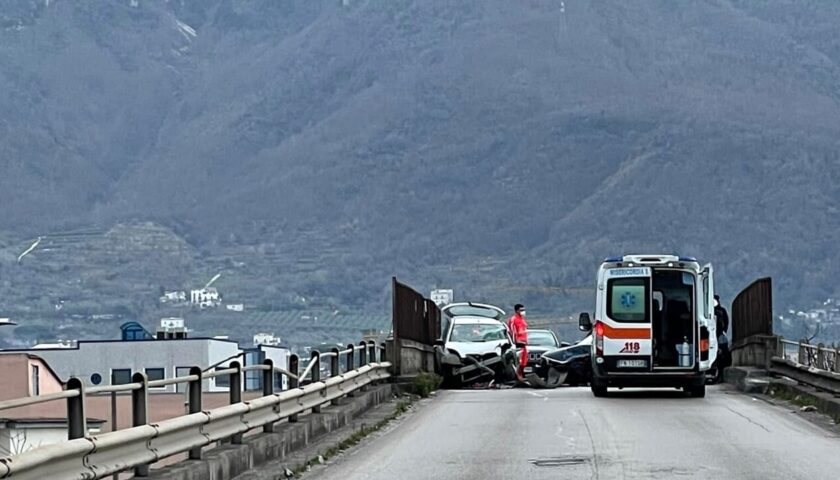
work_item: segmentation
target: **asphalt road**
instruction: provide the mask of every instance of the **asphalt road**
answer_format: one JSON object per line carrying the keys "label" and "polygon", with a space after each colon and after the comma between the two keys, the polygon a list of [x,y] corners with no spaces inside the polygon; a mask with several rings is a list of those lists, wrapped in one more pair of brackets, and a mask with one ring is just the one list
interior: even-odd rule
{"label": "asphalt road", "polygon": [[706,479],[806,479],[835,478],[840,470],[840,439],[836,433],[809,422],[789,408],[784,408],[747,396],[713,387],[704,399],[685,398],[675,391],[622,391],[609,398],[595,399],[587,388],[536,390],[447,391],[393,428],[306,475],[303,479],[482,479],[620,479],[655,478]]}

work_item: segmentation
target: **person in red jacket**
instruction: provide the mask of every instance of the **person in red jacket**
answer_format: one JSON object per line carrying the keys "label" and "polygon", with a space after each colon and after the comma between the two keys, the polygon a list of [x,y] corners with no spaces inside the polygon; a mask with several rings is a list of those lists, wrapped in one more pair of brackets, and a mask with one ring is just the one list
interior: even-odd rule
{"label": "person in red jacket", "polygon": [[520,353],[520,357],[519,366],[517,370],[517,376],[519,380],[524,380],[524,370],[528,361],[528,354],[525,345],[528,341],[527,330],[528,326],[526,320],[526,313],[524,305],[517,303],[514,307],[514,315],[508,320],[508,328],[514,342],[523,344]]}

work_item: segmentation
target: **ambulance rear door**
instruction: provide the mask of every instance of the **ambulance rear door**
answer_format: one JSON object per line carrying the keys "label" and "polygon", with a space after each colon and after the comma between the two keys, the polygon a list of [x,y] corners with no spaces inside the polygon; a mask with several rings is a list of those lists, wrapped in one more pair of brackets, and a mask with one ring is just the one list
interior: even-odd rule
{"label": "ambulance rear door", "polygon": [[600,321],[596,324],[595,335],[596,343],[601,344],[605,366],[608,371],[625,372],[650,371],[652,362],[651,309],[651,293],[652,267],[607,268],[602,283],[602,309],[599,316]]}
{"label": "ambulance rear door", "polygon": [[699,350],[700,358],[700,370],[708,370],[717,357],[718,347],[716,325],[716,321],[714,313],[714,281],[713,268],[711,264],[706,264],[703,268],[699,276],[698,301],[699,306],[698,311],[698,324],[699,330],[698,335],[700,346]]}

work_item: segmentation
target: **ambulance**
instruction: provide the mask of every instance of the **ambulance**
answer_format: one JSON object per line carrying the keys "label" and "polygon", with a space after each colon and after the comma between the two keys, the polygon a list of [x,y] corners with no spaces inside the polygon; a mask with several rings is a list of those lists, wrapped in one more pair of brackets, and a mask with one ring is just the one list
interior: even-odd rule
{"label": "ambulance", "polygon": [[715,330],[713,269],[711,265],[701,266],[695,258],[671,255],[626,255],[606,258],[598,270],[596,303],[593,321],[588,313],[582,313],[579,320],[580,329],[592,333],[591,359],[592,365],[591,391],[597,397],[606,397],[609,387],[673,387],[682,389],[693,397],[705,397],[705,373],[710,369],[717,354],[717,336]]}

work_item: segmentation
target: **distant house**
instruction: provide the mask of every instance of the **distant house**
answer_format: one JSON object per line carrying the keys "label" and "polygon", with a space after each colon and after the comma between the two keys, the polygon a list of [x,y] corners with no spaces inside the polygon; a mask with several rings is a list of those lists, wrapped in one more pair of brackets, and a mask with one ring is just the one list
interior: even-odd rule
{"label": "distant house", "polygon": [[228,311],[242,312],[244,311],[244,304],[229,304],[225,306]]}
{"label": "distant house", "polygon": [[179,304],[186,303],[187,299],[186,292],[182,291],[166,291],[159,299],[160,303],[169,304]]}
{"label": "distant house", "polygon": [[281,343],[281,338],[272,334],[266,333],[259,333],[253,336],[253,344],[256,346],[264,345],[269,346],[279,346]]}
{"label": "distant house", "polygon": [[193,306],[197,306],[201,308],[214,308],[221,304],[221,297],[218,291],[215,287],[207,287],[209,288],[195,289],[191,291],[190,302]]}

